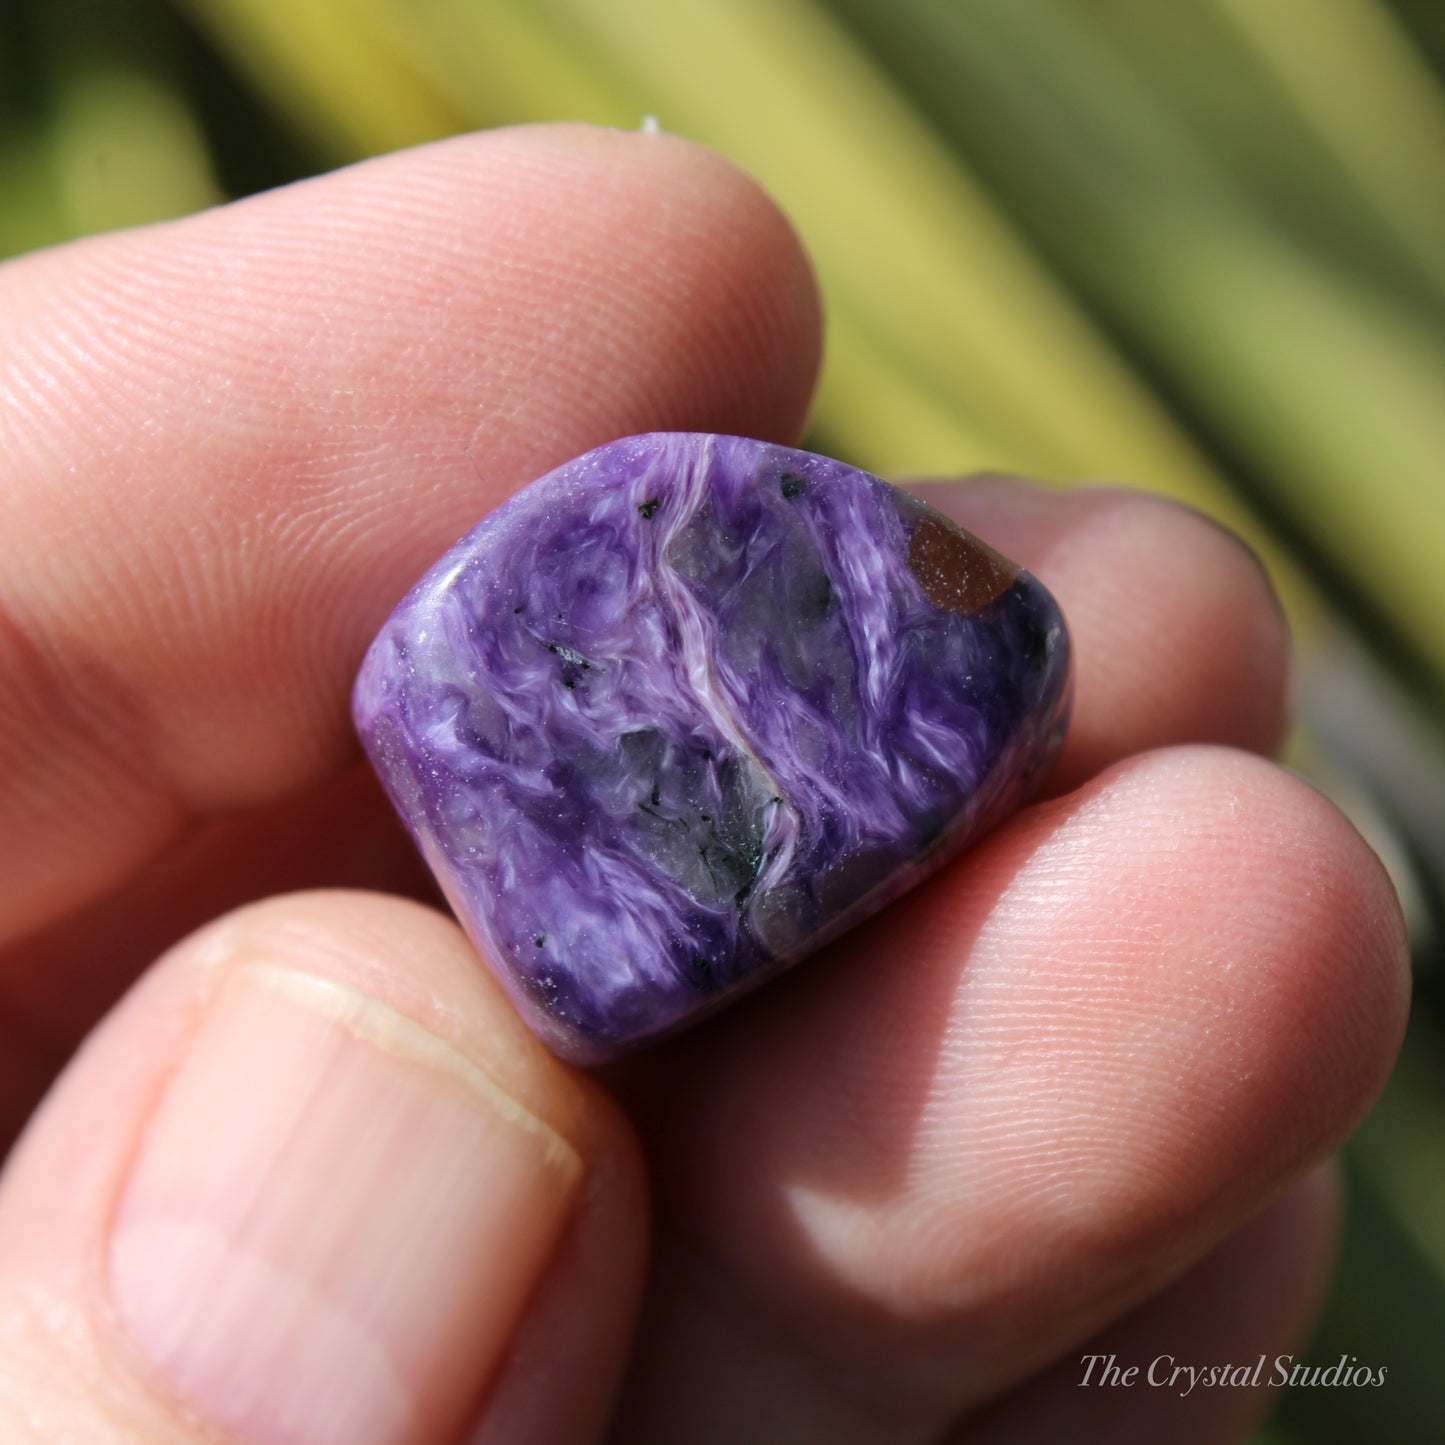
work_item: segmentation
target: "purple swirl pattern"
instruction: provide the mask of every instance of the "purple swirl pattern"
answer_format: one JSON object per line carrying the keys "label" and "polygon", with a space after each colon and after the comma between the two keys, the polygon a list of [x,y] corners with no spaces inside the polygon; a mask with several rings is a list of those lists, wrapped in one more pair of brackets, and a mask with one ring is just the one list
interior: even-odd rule
{"label": "purple swirl pattern", "polygon": [[835,460],[739,437],[662,433],[621,439],[558,468],[500,506],[451,549],[399,605],[370,648],[355,686],[354,715],[364,746],[462,922],[535,1032],[563,1058],[593,1064],[678,1029],[794,962],[887,903],[956,854],[1024,800],[1062,741],[1070,695],[1068,638],[1058,606],[1038,582],[916,498]]}

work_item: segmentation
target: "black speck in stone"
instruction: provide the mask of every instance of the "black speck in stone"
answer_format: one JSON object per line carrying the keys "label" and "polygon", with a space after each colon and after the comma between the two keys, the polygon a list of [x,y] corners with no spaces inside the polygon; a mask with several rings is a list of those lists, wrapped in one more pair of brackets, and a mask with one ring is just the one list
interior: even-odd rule
{"label": "black speck in stone", "polygon": [[519,605],[513,608],[514,614],[520,614],[523,610],[522,606]]}
{"label": "black speck in stone", "polygon": [[1049,642],[1049,634],[1046,628],[1030,618],[1027,624],[1022,630],[1021,649],[1030,666],[1040,665],[1047,654]]}
{"label": "black speck in stone", "polygon": [[538,948],[542,948],[546,942],[546,934],[542,934],[535,937],[533,941],[535,946]]}
{"label": "black speck in stone", "polygon": [[711,972],[710,966],[707,960],[700,955],[694,955],[691,960],[692,967],[699,973],[705,977],[710,976]]}
{"label": "black speck in stone", "polygon": [[590,662],[575,650],[563,644],[555,643],[546,643],[547,649],[551,654],[559,656],[562,660],[561,671],[561,681],[568,690],[575,689],[582,673],[590,670]]}
{"label": "black speck in stone", "polygon": [[806,488],[806,481],[797,474],[786,470],[779,477],[780,490],[784,499],[792,500],[799,496]]}
{"label": "black speck in stone", "polygon": [[798,588],[797,605],[803,621],[818,622],[830,614],[833,598],[833,588],[826,572],[820,568],[810,575],[805,573]]}
{"label": "black speck in stone", "polygon": [[660,505],[660,499],[656,498],[652,498],[638,505],[637,510],[642,517],[649,520],[653,517]]}
{"label": "black speck in stone", "polygon": [[651,796],[651,804],[655,807],[660,805],[660,785],[655,783],[652,789]]}

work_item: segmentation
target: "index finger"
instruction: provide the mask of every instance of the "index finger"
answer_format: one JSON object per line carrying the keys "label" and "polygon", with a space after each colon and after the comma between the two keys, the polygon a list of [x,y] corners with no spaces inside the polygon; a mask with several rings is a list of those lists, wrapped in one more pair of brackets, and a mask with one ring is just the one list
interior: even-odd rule
{"label": "index finger", "polygon": [[395,156],[163,227],[106,237],[22,259],[1,270],[0,447],[9,474],[0,496],[0,940],[17,936],[117,883],[203,815],[275,800],[326,775],[352,751],[346,704],[351,673],[385,612],[439,551],[511,490],[567,457],[626,432],[684,427],[793,439],[811,393],[818,352],[818,304],[808,264],[784,219],[754,184],[701,148],[664,136],[542,126],[471,136]]}

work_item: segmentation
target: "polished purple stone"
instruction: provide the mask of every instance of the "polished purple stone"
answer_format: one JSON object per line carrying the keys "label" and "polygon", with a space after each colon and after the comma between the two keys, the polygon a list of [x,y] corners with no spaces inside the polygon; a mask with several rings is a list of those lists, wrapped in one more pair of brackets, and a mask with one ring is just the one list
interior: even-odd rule
{"label": "polished purple stone", "polygon": [[753,440],[703,434],[652,434],[615,441],[550,472],[487,516],[434,566],[397,608],[367,653],[353,703],[362,742],[461,920],[534,1030],[561,1056],[595,1063],[695,1020],[874,912],[962,849],[1024,799],[1062,740],[1069,700],[1069,640],[1057,605],[1039,583],[917,498],[834,460]]}

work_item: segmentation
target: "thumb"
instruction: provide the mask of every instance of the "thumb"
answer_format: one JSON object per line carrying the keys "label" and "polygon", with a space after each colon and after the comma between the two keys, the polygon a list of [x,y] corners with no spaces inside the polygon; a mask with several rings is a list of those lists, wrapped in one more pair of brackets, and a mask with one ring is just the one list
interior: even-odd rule
{"label": "thumb", "polygon": [[331,893],[280,898],[232,914],[172,949],[93,1035],[34,1119],[0,1179],[0,1438],[11,1441],[235,1442],[246,1445],[413,1445],[472,1440],[571,1442],[597,1436],[623,1359],[642,1270],[644,1227],[640,1166],[625,1123],[597,1088],[551,1059],[522,1028],[454,926],[420,906],[372,895]]}

